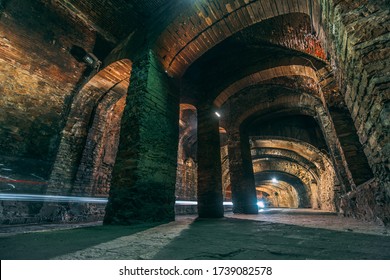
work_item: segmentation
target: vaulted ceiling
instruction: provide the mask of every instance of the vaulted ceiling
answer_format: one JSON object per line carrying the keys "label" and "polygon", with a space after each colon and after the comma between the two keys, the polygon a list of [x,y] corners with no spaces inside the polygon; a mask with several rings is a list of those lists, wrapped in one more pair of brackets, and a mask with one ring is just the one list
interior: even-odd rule
{"label": "vaulted ceiling", "polygon": [[[222,120],[222,127],[229,128],[234,122],[237,129],[243,122],[248,133],[268,139],[297,136],[293,141],[298,141],[302,147],[311,142],[320,150],[327,150],[319,125],[313,119],[315,106],[321,104],[318,88],[319,78],[318,71],[327,65],[327,54],[316,36],[318,30],[319,12],[318,1],[304,0],[279,1],[269,0],[156,0],[152,1],[130,0],[88,0],[84,1],[68,0],[66,1],[54,1],[57,5],[85,22],[108,41],[117,45],[121,43],[131,44],[133,34],[137,34],[139,46],[153,49],[163,68],[170,77],[182,81],[181,85],[191,85],[181,89],[182,100],[193,100],[195,105],[199,101],[212,103],[229,117]],[[303,190],[296,190],[301,200],[289,203],[298,206],[318,205],[314,198],[309,198],[311,192],[315,192],[316,185],[326,184],[320,178],[301,174],[307,166],[300,161],[294,161],[294,155],[301,159],[307,151],[292,152],[291,148],[281,147],[256,148],[260,153],[264,153],[261,158],[254,158],[258,189],[273,191],[280,187],[271,182],[272,176],[278,175],[283,181],[285,191],[296,185],[309,188],[305,195]],[[180,123],[181,133],[182,157],[196,158],[196,115],[188,115],[196,109],[182,106]],[[276,119],[283,119],[277,129],[271,124]],[[296,120],[297,125],[288,125],[292,120]],[[274,151],[278,151],[284,155],[275,155]]]}

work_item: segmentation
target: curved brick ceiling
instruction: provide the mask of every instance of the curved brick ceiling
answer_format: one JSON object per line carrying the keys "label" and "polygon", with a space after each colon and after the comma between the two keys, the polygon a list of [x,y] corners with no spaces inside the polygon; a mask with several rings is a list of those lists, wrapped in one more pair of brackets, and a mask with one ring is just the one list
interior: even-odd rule
{"label": "curved brick ceiling", "polygon": [[277,171],[282,172],[293,175],[299,178],[304,182],[306,186],[310,187],[312,182],[316,182],[317,184],[319,178],[312,172],[308,171],[305,166],[300,163],[293,162],[287,159],[271,159],[271,158],[267,160],[265,159],[257,159],[253,160],[253,170],[255,174],[260,173],[265,171],[270,172]]}
{"label": "curved brick ceiling", "polygon": [[299,65],[289,65],[287,66],[282,66],[271,68],[261,71],[257,72],[235,82],[228,87],[223,90],[215,100],[214,103],[215,106],[220,107],[232,96],[236,93],[247,87],[255,85],[263,81],[285,76],[305,76],[311,78],[316,82],[319,82],[315,71],[310,67]]}
{"label": "curved brick ceiling", "polygon": [[[293,175],[281,172],[273,171],[266,171],[255,174],[255,184],[258,186],[262,184],[263,182],[267,184],[268,185],[279,185],[279,183],[286,184],[292,186],[296,190],[298,194],[301,198],[305,205],[306,204],[310,204],[308,194],[305,187],[303,182],[297,177]],[[273,181],[274,178],[277,179],[277,183]]]}
{"label": "curved brick ceiling", "polygon": [[[231,36],[215,46],[211,48],[194,62],[187,70],[182,78],[197,86],[198,92],[202,93],[211,101],[222,91],[239,80],[258,72],[264,71],[270,68],[295,65],[315,69],[320,69],[325,66],[324,61],[317,59],[311,55],[305,53],[306,43],[304,34],[310,29],[309,18],[302,14],[293,14],[269,19],[249,27]],[[192,99],[197,98],[204,98],[197,96],[191,96]],[[305,76],[307,71],[301,71]],[[283,73],[269,77],[279,76]],[[289,75],[294,73],[284,73]],[[262,80],[266,79],[265,75]]]}
{"label": "curved brick ceiling", "polygon": [[313,145],[318,149],[328,152],[328,148],[319,123],[314,119],[312,115],[304,115],[299,112],[295,115],[293,111],[278,110],[278,111],[268,113],[270,114],[253,117],[247,120],[241,127],[242,131],[245,131],[248,135],[252,135],[260,138],[269,137],[279,138],[278,137],[295,139]]}
{"label": "curved brick ceiling", "polygon": [[[317,1],[297,0],[288,1],[260,0],[239,0],[205,1],[195,1],[193,6],[185,11],[175,20],[170,24],[157,40],[156,47],[156,51],[169,74],[176,77],[181,77],[189,66],[211,48],[236,33],[252,25],[277,16],[298,13],[314,16],[313,10],[318,10]],[[314,51],[313,54],[323,59],[325,58],[324,51]]]}
{"label": "curved brick ceiling", "polygon": [[81,0],[53,0],[54,4],[66,10],[74,17],[76,17],[82,20],[98,32],[109,41],[116,43],[125,38],[135,30],[147,25],[149,20],[162,6],[171,1],[172,0],[153,0],[149,1],[139,0]]}
{"label": "curved brick ceiling", "polygon": [[[257,117],[272,113],[277,113],[282,110],[285,113],[292,112],[295,114],[301,114],[314,115],[315,105],[321,105],[321,101],[317,98],[309,94],[297,92],[291,89],[279,87],[271,87],[265,92],[259,91],[259,94],[253,96],[258,101],[255,103],[251,103],[250,107],[244,105],[238,106],[239,110],[233,114],[235,114],[233,119],[229,120],[231,127],[237,129],[245,122]],[[226,109],[222,109],[223,114],[229,114],[228,112],[224,113]],[[240,95],[236,102],[241,102]],[[245,104],[245,99],[241,101]],[[254,91],[258,91],[258,89],[253,89]],[[253,92],[249,92],[250,96]]]}
{"label": "curved brick ceiling", "polygon": [[[299,197],[301,197],[304,202],[305,206],[311,206],[315,203],[314,198],[317,191],[316,184],[311,184],[312,180],[316,180],[310,174],[304,173],[304,170],[300,170],[298,165],[288,168],[286,166],[286,161],[265,161],[255,160],[253,164],[256,185],[261,185],[264,181],[263,171],[266,175],[271,174],[275,174],[275,178],[282,178],[281,174],[287,174],[287,176],[292,176],[298,178],[302,185],[298,185],[293,188],[297,191]],[[271,178],[271,184],[275,187],[279,185],[279,181],[275,182],[274,183]]]}
{"label": "curved brick ceiling", "polygon": [[[195,85],[197,90],[195,92],[183,90],[182,97],[189,97],[195,100],[207,100],[212,103],[223,91],[227,90],[231,92],[226,96],[230,96],[235,86],[229,87],[241,80],[241,84],[245,83],[247,77],[253,77],[259,83],[277,78],[288,77],[304,77],[312,79],[317,76],[308,68],[311,68],[312,61],[308,60],[297,52],[275,46],[243,46],[236,47],[229,45],[224,47],[225,51],[219,51],[218,47],[206,54],[190,67],[183,78],[185,81]],[[295,66],[300,68],[287,70],[287,67],[295,68]],[[221,102],[217,102],[222,104],[226,99],[225,97]],[[261,75],[261,79],[257,79],[256,76]],[[315,85],[314,80],[310,83]],[[320,65],[316,65],[320,69]],[[254,85],[254,82],[249,85]]]}
{"label": "curved brick ceiling", "polygon": [[287,160],[298,163],[303,166],[309,170],[313,171],[316,177],[318,177],[321,170],[318,170],[317,166],[313,163],[295,152],[287,150],[282,149],[268,148],[262,148],[260,149],[255,149],[257,150],[252,149],[252,158],[253,160],[258,159],[263,159],[267,160],[270,159],[275,160],[280,159]]}
{"label": "curved brick ceiling", "polygon": [[[305,15],[309,22],[309,29],[302,30],[298,33],[291,34],[294,41],[298,38],[297,34],[306,36],[296,47],[291,45],[292,40],[283,40],[277,43],[289,42],[285,46],[289,48],[302,50],[324,60],[325,55],[317,40],[311,35],[312,29],[312,21],[317,26],[317,16],[319,9],[319,1],[303,0],[280,1],[270,0],[197,0],[186,1],[172,0],[154,0],[150,1],[136,0],[86,0],[82,1],[72,0],[61,1],[57,0],[52,2],[44,1],[66,10],[66,13],[78,18],[85,22],[109,41],[118,43],[137,30],[144,30],[144,35],[148,37],[149,43],[155,42],[155,49],[162,63],[171,75],[178,77],[182,76],[187,68],[207,51],[226,39],[247,28],[270,19],[294,14],[295,19],[298,14]],[[286,23],[284,25],[290,28],[290,24]],[[253,32],[252,35],[260,32]],[[266,37],[263,33],[262,37]]]}
{"label": "curved brick ceiling", "polygon": [[[281,181],[277,184],[272,183],[272,181],[264,181],[256,186],[256,191],[265,193],[269,196],[265,199],[273,204],[270,206],[277,207],[275,206],[293,208],[304,207],[300,202],[301,200],[297,192],[293,186],[285,182]],[[278,198],[275,197],[275,193],[279,194]]]}
{"label": "curved brick ceiling", "polygon": [[319,171],[326,171],[328,166],[332,166],[331,162],[327,155],[323,153],[317,148],[310,144],[297,140],[289,138],[272,138],[268,137],[266,138],[262,138],[252,139],[252,143],[251,147],[254,151],[254,154],[256,149],[273,149],[289,151],[294,153],[312,163],[316,166]]}
{"label": "curved brick ceiling", "polygon": [[[267,160],[267,158],[262,157],[262,167],[259,163],[259,159],[255,159],[255,165],[258,164],[254,169],[256,176],[256,181],[260,181],[264,179],[264,170],[267,174],[270,172],[283,172],[299,178],[307,186],[311,186],[313,196],[312,202],[318,202],[322,209],[330,210],[334,208],[333,197],[332,193],[335,191],[330,186],[339,185],[334,167],[328,155],[324,153],[312,145],[305,142],[289,138],[256,137],[251,140],[252,155],[260,151],[266,152],[271,149],[279,150],[288,159],[277,159]],[[306,160],[296,163],[296,158],[294,155],[290,161],[288,158],[295,153]],[[307,161],[315,165],[315,170],[311,170],[305,167]],[[309,177],[315,178],[316,184],[311,184],[315,181],[310,181]],[[265,179],[270,178],[269,174]]]}

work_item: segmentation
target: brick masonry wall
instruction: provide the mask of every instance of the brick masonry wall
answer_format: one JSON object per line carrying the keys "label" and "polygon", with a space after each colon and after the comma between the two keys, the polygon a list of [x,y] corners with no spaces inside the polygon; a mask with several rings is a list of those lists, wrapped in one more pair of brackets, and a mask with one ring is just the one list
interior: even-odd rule
{"label": "brick masonry wall", "polygon": [[126,96],[123,96],[118,102],[116,97],[112,95],[107,95],[97,107],[92,125],[89,131],[88,136],[81,161],[72,191],[72,194],[77,195],[99,196],[108,197],[110,187],[112,172],[116,157],[119,142],[120,128],[120,124],[125,104]]}
{"label": "brick masonry wall", "polygon": [[81,45],[89,51],[93,48],[95,41],[95,34],[81,23],[69,18],[49,5],[44,4],[39,1],[19,0],[12,0],[8,1],[1,1],[0,10],[0,141],[0,152],[1,156],[13,157],[16,167],[23,159],[37,160],[36,164],[42,164],[43,169],[39,176],[47,178],[54,158],[59,140],[59,134],[64,118],[64,108],[71,93],[78,81],[82,78],[85,66],[74,59],[69,52],[72,45]]}
{"label": "brick masonry wall", "polygon": [[361,0],[357,1],[323,1],[321,7],[324,29],[323,40],[327,40],[335,74],[346,105],[351,115],[365,154],[376,178],[376,183],[362,184],[346,198],[366,194],[373,199],[357,199],[361,203],[345,203],[344,208],[355,204],[349,210],[345,208],[345,212],[360,217],[370,218],[372,220],[379,219],[388,224],[390,215],[387,210],[390,203],[390,168],[389,164],[390,152],[389,121],[390,77],[389,73],[390,69],[390,13],[388,7],[388,1],[379,0],[375,1]]}
{"label": "brick masonry wall", "polygon": [[383,1],[330,1],[324,2],[322,7],[325,30],[330,44],[330,52],[333,58],[334,68],[346,104],[350,112],[365,152],[376,177],[388,185],[390,175],[389,170],[389,115],[388,104],[390,96],[390,82],[389,78],[390,60],[390,40],[389,26],[390,14]]}

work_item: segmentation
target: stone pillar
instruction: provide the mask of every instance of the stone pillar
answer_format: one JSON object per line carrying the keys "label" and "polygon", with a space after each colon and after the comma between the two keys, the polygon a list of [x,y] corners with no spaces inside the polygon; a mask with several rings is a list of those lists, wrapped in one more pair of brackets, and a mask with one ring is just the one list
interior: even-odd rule
{"label": "stone pillar", "polygon": [[198,197],[198,215],[202,218],[218,218],[223,217],[224,213],[223,203],[222,186],[221,164],[220,151],[219,126],[219,119],[215,116],[212,105],[200,105],[198,108],[198,185],[197,193]]}
{"label": "stone pillar", "polygon": [[174,90],[171,82],[161,67],[154,54],[150,51],[134,62],[127,102],[122,119],[120,141],[112,178],[110,193],[104,220],[104,224],[129,224],[150,221],[169,221],[174,220],[175,188],[178,139],[179,97],[178,91]]}
{"label": "stone pillar", "polygon": [[233,205],[233,213],[254,214],[258,214],[258,210],[257,199],[254,176],[252,165],[252,161],[249,142],[249,137],[246,135],[241,135],[238,131],[229,131],[228,140],[230,176]]}
{"label": "stone pillar", "polygon": [[355,185],[350,171],[347,164],[341,145],[339,141],[332,121],[328,113],[323,106],[316,106],[316,117],[319,123],[322,130],[328,147],[331,154],[332,161],[333,161],[338,178],[340,182],[344,187],[344,193],[350,192],[349,191],[356,186]]}

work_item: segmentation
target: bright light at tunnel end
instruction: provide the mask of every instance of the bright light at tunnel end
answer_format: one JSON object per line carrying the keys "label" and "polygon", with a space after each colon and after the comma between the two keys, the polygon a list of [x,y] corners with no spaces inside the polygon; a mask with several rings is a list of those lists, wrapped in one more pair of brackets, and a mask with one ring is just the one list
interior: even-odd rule
{"label": "bright light at tunnel end", "polygon": [[274,183],[278,183],[278,180],[276,178],[272,178],[272,182]]}
{"label": "bright light at tunnel end", "polygon": [[258,201],[257,204],[259,208],[265,208],[265,205],[263,201]]}

